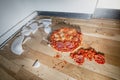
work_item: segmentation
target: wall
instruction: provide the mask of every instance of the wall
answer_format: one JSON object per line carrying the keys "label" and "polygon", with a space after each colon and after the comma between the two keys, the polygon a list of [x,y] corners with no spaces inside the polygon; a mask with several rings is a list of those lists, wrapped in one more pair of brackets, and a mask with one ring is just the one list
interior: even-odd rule
{"label": "wall", "polygon": [[9,29],[17,23],[23,19],[30,14],[33,10],[27,10],[29,9],[25,6],[23,1],[17,0],[0,0],[0,34],[1,34],[7,31],[7,29]]}
{"label": "wall", "polygon": [[120,9],[120,0],[99,0],[98,3],[97,8],[101,8],[112,9]]}
{"label": "wall", "polygon": [[34,5],[36,10],[41,11],[52,11],[65,12],[69,12],[82,13],[86,13],[90,14],[94,12],[95,7],[97,0],[49,0],[51,1],[47,0],[35,0],[34,2],[31,0],[33,2],[30,2],[34,4],[32,5]]}
{"label": "wall", "polygon": [[[19,22],[21,21],[35,10],[34,9],[33,7],[32,9],[28,7],[29,6],[25,4],[28,3],[23,0],[0,0],[0,44],[1,44],[13,34],[19,29],[21,28],[23,24],[18,25]],[[10,30],[9,32],[7,31]],[[14,29],[11,29],[12,28]]]}

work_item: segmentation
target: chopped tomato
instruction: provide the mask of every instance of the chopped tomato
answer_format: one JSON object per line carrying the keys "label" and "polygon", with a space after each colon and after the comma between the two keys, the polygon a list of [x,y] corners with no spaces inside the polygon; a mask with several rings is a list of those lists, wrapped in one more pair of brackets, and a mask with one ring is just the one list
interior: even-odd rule
{"label": "chopped tomato", "polygon": [[86,54],[86,58],[90,60],[91,62],[93,58],[96,53],[94,50],[94,48],[93,50],[92,48],[88,50]]}
{"label": "chopped tomato", "polygon": [[75,55],[75,53],[70,53],[70,57],[73,59]]}

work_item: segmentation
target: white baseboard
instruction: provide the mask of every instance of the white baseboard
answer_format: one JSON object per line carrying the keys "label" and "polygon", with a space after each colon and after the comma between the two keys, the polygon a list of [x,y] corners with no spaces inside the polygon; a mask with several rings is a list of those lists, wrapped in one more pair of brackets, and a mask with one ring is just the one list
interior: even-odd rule
{"label": "white baseboard", "polygon": [[[19,29],[23,27],[23,25],[24,25],[29,21],[38,15],[37,11],[35,11],[33,12],[26,17],[22,20],[18,22],[15,26],[11,27],[13,28],[11,29],[4,34],[4,35],[0,37],[0,49],[8,42]],[[19,26],[19,27],[18,28],[18,26]]]}

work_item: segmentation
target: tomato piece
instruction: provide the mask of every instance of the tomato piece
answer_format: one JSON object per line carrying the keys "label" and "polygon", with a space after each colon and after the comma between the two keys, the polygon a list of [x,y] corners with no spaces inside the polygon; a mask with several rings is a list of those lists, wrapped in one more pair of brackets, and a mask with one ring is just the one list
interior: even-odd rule
{"label": "tomato piece", "polygon": [[94,51],[90,49],[90,51],[89,49],[87,53],[86,54],[86,58],[90,60],[91,62],[92,60],[93,59],[95,54],[96,54],[95,51]]}
{"label": "tomato piece", "polygon": [[84,54],[85,52],[86,51],[82,48],[78,50],[78,54]]}
{"label": "tomato piece", "polygon": [[73,59],[75,55],[75,53],[70,53],[70,57]]}
{"label": "tomato piece", "polygon": [[99,64],[104,64],[105,62],[105,60],[104,55],[100,54],[96,54],[94,57],[95,61]]}

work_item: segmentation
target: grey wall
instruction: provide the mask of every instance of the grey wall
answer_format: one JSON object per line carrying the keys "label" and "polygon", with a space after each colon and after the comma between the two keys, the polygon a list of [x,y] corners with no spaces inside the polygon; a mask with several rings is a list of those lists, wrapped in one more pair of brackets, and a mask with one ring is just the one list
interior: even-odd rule
{"label": "grey wall", "polygon": [[[16,24],[17,24],[21,21],[27,16],[34,11],[34,8],[29,8],[29,5],[27,1],[29,0],[24,1],[26,0],[0,0],[0,44],[1,44],[13,34],[15,33],[13,32],[16,32],[21,26],[22,25],[16,26]],[[8,30],[12,28],[13,26],[14,28],[8,32]]]}
{"label": "grey wall", "polygon": [[97,0],[33,0],[35,1],[31,0],[30,1],[31,4],[32,2],[32,6],[33,4],[36,10],[45,11],[54,11],[65,12],[69,12],[84,13],[93,13],[94,11],[94,10],[96,3]]}
{"label": "grey wall", "polygon": [[120,9],[120,0],[99,0],[98,3],[97,8],[101,8],[112,9]]}
{"label": "grey wall", "polygon": [[33,10],[34,9],[30,9],[25,5],[24,0],[0,0],[0,36],[2,34],[15,25],[20,21],[30,14]]}

